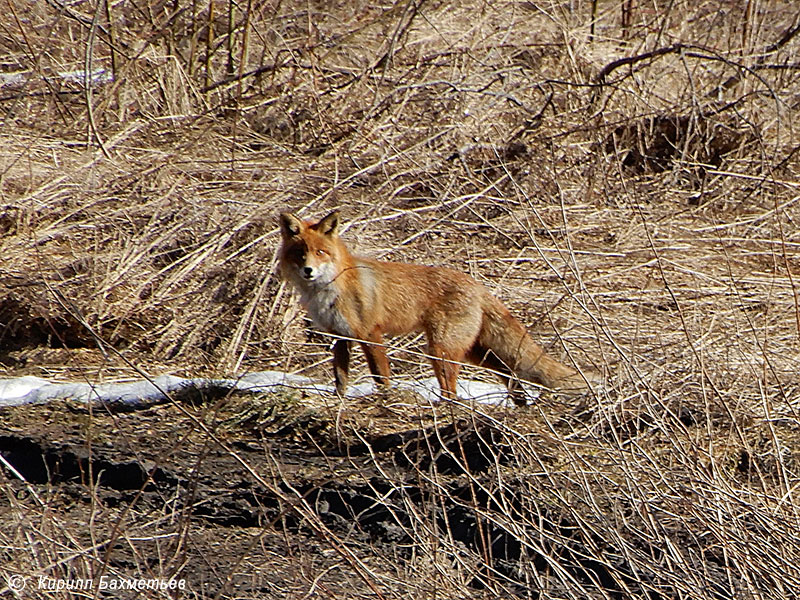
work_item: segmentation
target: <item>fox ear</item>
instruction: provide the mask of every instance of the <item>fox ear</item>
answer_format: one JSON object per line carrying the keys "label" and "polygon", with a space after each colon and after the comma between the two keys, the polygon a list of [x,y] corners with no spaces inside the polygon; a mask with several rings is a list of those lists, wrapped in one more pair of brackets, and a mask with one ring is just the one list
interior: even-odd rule
{"label": "fox ear", "polygon": [[333,211],[313,226],[315,230],[319,231],[322,234],[332,236],[338,234],[339,220],[339,215],[338,211]]}
{"label": "fox ear", "polygon": [[299,235],[301,231],[303,223],[300,219],[291,213],[286,212],[281,214],[279,218],[281,232],[284,238],[290,238]]}

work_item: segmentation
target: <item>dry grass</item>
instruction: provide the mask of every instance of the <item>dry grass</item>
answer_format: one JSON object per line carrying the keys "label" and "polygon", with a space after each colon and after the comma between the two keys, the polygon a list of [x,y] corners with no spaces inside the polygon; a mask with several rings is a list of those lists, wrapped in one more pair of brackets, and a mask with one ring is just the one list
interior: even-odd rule
{"label": "dry grass", "polygon": [[[491,287],[556,355],[605,372],[609,389],[579,407],[554,404],[517,424],[494,423],[512,457],[499,459],[493,486],[460,507],[518,541],[520,552],[502,574],[491,570],[491,543],[482,552],[460,546],[423,510],[414,526],[412,556],[399,563],[377,556],[346,560],[385,597],[459,597],[466,585],[524,597],[781,598],[799,594],[800,368],[800,187],[797,131],[800,61],[800,17],[793,2],[599,2],[591,29],[592,2],[402,2],[395,4],[296,2],[210,2],[11,2],[0,19],[0,68],[0,99],[0,372],[102,381],[135,373],[227,374],[278,366],[328,379],[328,340],[310,334],[292,297],[274,274],[275,215],[286,206],[312,216],[339,206],[350,223],[344,235],[357,250],[373,256],[455,266]],[[398,340],[392,349],[396,369],[409,376],[430,375],[416,340]],[[91,86],[67,79],[63,73],[88,69],[111,75]],[[578,577],[570,566],[583,560],[603,565]],[[438,502],[436,474],[422,473]],[[513,479],[514,502],[503,496]]]}

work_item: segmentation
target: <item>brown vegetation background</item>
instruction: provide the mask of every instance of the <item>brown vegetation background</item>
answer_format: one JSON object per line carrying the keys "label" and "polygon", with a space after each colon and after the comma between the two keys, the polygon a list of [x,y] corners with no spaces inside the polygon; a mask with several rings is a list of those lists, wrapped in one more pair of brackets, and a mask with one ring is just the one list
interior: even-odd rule
{"label": "brown vegetation background", "polygon": [[[98,382],[161,374],[224,376],[278,367],[328,381],[329,339],[309,332],[301,310],[275,273],[276,214],[288,207],[311,219],[339,207],[348,225],[343,237],[359,252],[387,259],[447,265],[470,273],[496,293],[554,355],[604,372],[608,388],[577,407],[558,401],[504,432],[507,444],[531,444],[527,427],[553,433],[557,461],[544,468],[520,452],[512,472],[545,469],[552,484],[570,491],[548,498],[550,512],[570,514],[570,528],[541,543],[535,515],[510,510],[497,519],[544,555],[560,586],[541,597],[775,598],[800,591],[800,427],[798,377],[800,366],[800,11],[792,1],[466,1],[402,0],[396,3],[287,1],[127,0],[9,2],[0,11],[0,374]],[[446,532],[421,532],[403,577],[380,557],[362,574],[388,597],[431,597],[431,576],[443,597],[457,597],[475,576],[498,594],[511,592],[476,566],[486,553],[451,562]],[[617,586],[560,572],[559,538],[584,535],[585,555],[605,566]],[[430,376],[418,339],[393,341],[394,370],[404,376]],[[551,428],[562,417],[568,429]]]}

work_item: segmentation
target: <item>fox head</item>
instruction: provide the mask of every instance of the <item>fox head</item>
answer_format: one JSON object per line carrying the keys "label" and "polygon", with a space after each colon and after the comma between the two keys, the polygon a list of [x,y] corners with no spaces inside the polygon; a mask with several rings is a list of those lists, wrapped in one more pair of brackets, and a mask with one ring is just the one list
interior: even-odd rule
{"label": "fox head", "polygon": [[316,223],[307,222],[288,212],[281,214],[279,220],[283,241],[280,251],[280,265],[285,277],[300,286],[317,285],[326,285],[335,280],[342,270],[342,260],[346,252],[338,237],[339,217],[338,212],[334,211]]}

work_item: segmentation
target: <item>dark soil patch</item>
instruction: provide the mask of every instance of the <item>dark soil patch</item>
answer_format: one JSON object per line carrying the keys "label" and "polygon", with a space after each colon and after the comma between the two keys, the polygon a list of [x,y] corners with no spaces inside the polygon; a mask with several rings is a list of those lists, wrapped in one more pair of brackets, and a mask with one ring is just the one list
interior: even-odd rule
{"label": "dark soil patch", "polygon": [[[35,510],[35,496],[63,523],[77,523],[71,542],[78,547],[102,540],[87,568],[94,573],[106,570],[184,578],[197,595],[208,597],[269,597],[308,587],[317,575],[340,597],[356,595],[351,588],[364,578],[366,565],[395,577],[416,560],[425,537],[420,531],[422,524],[446,536],[451,545],[481,559],[465,582],[475,595],[499,593],[536,598],[542,585],[558,590],[563,579],[553,572],[554,563],[575,582],[592,582],[613,597],[626,597],[625,588],[644,589],[656,575],[633,571],[622,558],[613,566],[593,558],[593,548],[608,548],[608,540],[590,536],[548,498],[544,481],[541,498],[531,498],[530,478],[540,476],[520,472],[518,450],[499,423],[485,417],[456,413],[435,423],[406,411],[398,412],[367,401],[336,409],[310,405],[305,399],[289,394],[260,397],[234,396],[204,403],[202,397],[137,411],[119,412],[65,402],[7,409],[0,413],[0,453],[16,471],[13,484],[19,495],[0,516],[0,530],[11,531],[21,503]],[[534,527],[543,538],[542,546],[531,547],[516,528]],[[520,411],[512,418],[531,426],[531,416]],[[314,563],[310,572],[295,566],[305,562]],[[650,598],[668,597],[648,591]]]}

